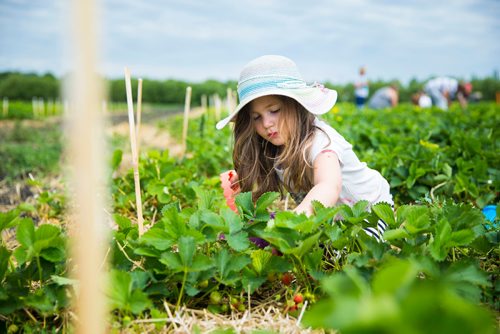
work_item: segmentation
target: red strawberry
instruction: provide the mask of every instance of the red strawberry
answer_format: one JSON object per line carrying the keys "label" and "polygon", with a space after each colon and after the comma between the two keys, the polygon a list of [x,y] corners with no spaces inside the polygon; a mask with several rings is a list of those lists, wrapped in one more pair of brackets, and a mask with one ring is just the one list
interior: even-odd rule
{"label": "red strawberry", "polygon": [[284,273],[281,279],[282,283],[287,286],[289,286],[294,278],[293,274],[292,274],[288,272]]}
{"label": "red strawberry", "polygon": [[297,304],[302,303],[304,299],[302,295],[302,294],[299,293],[295,295],[294,298],[294,302]]}

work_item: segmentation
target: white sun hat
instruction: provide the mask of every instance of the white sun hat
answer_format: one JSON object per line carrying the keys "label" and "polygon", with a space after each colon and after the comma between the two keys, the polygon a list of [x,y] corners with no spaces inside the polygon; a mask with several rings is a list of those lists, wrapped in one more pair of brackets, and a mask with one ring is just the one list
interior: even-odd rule
{"label": "white sun hat", "polygon": [[322,85],[316,83],[312,84],[307,84],[303,79],[295,63],[291,60],[283,56],[275,55],[266,55],[257,58],[246,64],[241,72],[237,87],[239,100],[240,102],[234,111],[227,117],[221,120],[216,124],[216,128],[220,130],[228,124],[238,113],[242,108],[253,100],[260,97],[268,95],[277,95],[286,96],[294,99],[298,102],[306,109],[313,114],[318,115],[326,113],[335,105],[337,98],[337,91],[326,88]]}

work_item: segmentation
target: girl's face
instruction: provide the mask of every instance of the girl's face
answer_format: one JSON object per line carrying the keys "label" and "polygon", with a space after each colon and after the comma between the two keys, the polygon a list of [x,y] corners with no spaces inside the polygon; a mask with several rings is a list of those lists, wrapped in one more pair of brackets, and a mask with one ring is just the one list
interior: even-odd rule
{"label": "girl's face", "polygon": [[281,146],[285,144],[285,138],[284,134],[280,132],[280,120],[284,113],[284,103],[279,97],[270,95],[268,96],[264,96],[256,99],[251,102],[249,111],[256,131],[261,137],[276,146]]}

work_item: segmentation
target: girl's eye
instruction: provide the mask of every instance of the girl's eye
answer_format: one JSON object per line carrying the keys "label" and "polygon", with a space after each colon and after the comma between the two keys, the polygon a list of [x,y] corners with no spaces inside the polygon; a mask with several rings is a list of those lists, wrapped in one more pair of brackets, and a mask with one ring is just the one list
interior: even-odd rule
{"label": "girl's eye", "polygon": [[253,118],[254,121],[258,120],[260,117],[260,115],[255,115]]}
{"label": "girl's eye", "polygon": [[274,114],[275,113],[279,112],[281,110],[279,108],[277,109],[269,111]]}

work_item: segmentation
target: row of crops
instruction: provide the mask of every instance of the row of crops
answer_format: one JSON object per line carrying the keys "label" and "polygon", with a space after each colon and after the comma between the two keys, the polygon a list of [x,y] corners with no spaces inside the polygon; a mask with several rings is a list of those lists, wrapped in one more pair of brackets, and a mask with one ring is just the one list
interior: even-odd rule
{"label": "row of crops", "polygon": [[[167,306],[173,311],[183,306],[222,314],[237,313],[270,301],[292,317],[302,315],[301,325],[316,328],[339,330],[343,333],[358,332],[397,333],[495,333],[499,308],[498,291],[499,235],[498,220],[488,221],[480,210],[489,204],[498,204],[500,197],[500,140],[498,134],[500,106],[492,104],[470,105],[468,110],[452,108],[447,112],[434,109],[421,110],[407,105],[384,111],[356,110],[349,104],[341,104],[323,117],[351,142],[360,157],[389,180],[396,204],[395,213],[387,204],[378,204],[368,211],[366,202],[360,202],[351,207],[344,205],[327,208],[316,202],[314,216],[308,217],[283,210],[284,202],[277,193],[267,193],[253,204],[249,192],[236,197],[237,214],[227,207],[220,185],[219,174],[231,168],[231,130],[215,131],[215,120],[211,112],[190,123],[187,157],[181,159],[173,158],[168,151],[151,151],[142,153],[139,167],[146,232],[140,237],[137,229],[133,172],[110,178],[113,202],[112,217],[116,225],[110,235],[108,300],[112,311],[109,325],[112,330],[141,331],[140,319],[158,319],[158,329],[167,324]],[[62,209],[66,202],[62,194],[46,193],[36,204],[22,204],[14,210],[0,214],[0,230],[16,231],[15,243],[2,239],[0,250],[0,316],[9,332],[71,331],[71,299],[79,285],[70,277],[67,222]],[[391,226],[384,235],[385,242],[379,243],[362,232],[364,227],[374,226],[380,217]],[[122,152],[116,149],[110,160],[111,169],[116,171],[122,162]],[[167,126],[179,129],[180,118]],[[256,236],[265,240],[267,245],[254,242]]]}

